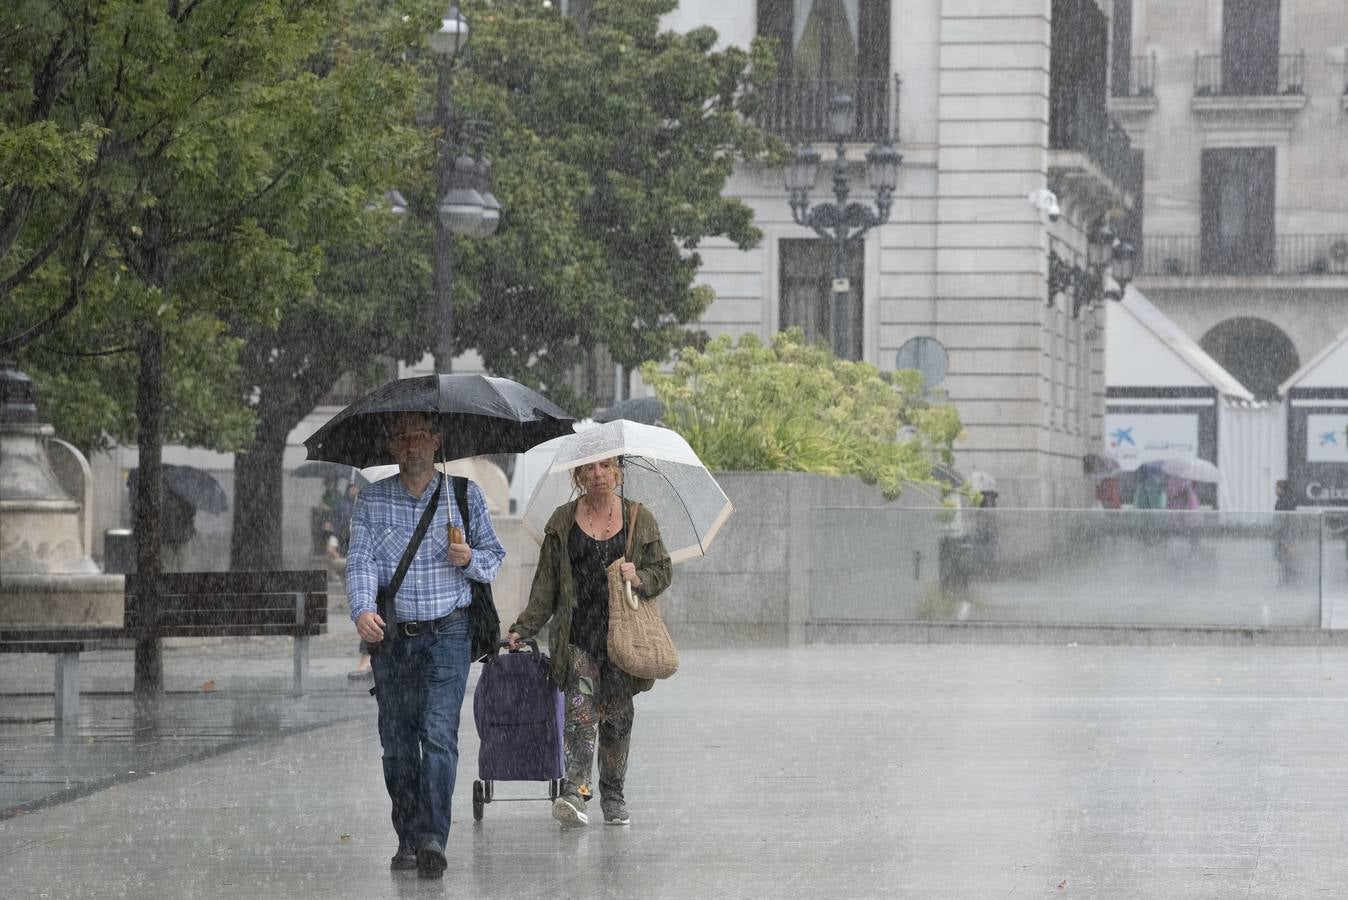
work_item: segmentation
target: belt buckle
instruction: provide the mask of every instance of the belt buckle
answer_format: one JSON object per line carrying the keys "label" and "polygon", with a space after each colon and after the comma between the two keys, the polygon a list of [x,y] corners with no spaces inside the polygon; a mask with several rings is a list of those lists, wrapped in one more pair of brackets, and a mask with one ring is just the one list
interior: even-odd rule
{"label": "belt buckle", "polygon": [[421,633],[420,629],[421,623],[417,622],[408,622],[402,624],[404,636],[411,637],[419,636]]}

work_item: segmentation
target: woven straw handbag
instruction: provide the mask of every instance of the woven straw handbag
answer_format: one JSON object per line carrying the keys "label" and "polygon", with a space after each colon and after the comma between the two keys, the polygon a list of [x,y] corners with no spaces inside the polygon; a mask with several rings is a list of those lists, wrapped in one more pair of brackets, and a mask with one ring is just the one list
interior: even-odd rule
{"label": "woven straw handbag", "polygon": [[636,519],[641,506],[637,503],[633,509],[625,554],[607,567],[609,598],[608,656],[618,668],[638,678],[664,679],[676,673],[679,663],[678,653],[654,601],[638,599],[633,593],[630,585],[621,578],[620,569],[623,562],[631,558]]}

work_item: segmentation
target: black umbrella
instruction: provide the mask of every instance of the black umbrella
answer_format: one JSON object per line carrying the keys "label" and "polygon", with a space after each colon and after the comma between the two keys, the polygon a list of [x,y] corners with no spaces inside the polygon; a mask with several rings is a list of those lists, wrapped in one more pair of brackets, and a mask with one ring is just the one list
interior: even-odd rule
{"label": "black umbrella", "polygon": [[390,415],[401,412],[427,413],[437,419],[442,440],[442,458],[448,460],[493,453],[522,453],[539,443],[572,432],[574,419],[542,395],[510,379],[478,375],[440,375],[394,380],[349,405],[305,441],[308,459],[342,463],[359,468],[397,462],[387,447],[386,421]]}
{"label": "black umbrella", "polygon": [[[226,512],[229,507],[227,495],[216,479],[209,473],[191,466],[165,464],[161,466],[163,487],[199,511],[215,514]],[[138,468],[132,468],[128,474],[129,489],[134,499],[138,480]]]}
{"label": "black umbrella", "polygon": [[331,478],[353,482],[362,488],[370,483],[357,469],[345,464],[320,461],[312,461],[301,464],[290,473],[293,477],[304,478]]}
{"label": "black umbrella", "polygon": [[621,419],[646,425],[663,425],[665,412],[663,401],[656,397],[641,397],[620,401],[609,407],[596,412],[593,418],[597,423],[607,423]]}

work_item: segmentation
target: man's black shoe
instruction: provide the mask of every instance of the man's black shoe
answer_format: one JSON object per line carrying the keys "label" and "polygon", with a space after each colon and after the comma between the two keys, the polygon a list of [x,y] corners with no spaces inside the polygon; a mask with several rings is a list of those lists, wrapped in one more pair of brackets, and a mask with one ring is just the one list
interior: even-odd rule
{"label": "man's black shoe", "polygon": [[418,855],[414,848],[409,845],[401,844],[395,854],[391,859],[389,867],[393,870],[410,870],[418,867]]}
{"label": "man's black shoe", "polygon": [[417,852],[417,864],[418,876],[424,878],[441,878],[447,866],[447,862],[443,853],[433,845],[428,845]]}

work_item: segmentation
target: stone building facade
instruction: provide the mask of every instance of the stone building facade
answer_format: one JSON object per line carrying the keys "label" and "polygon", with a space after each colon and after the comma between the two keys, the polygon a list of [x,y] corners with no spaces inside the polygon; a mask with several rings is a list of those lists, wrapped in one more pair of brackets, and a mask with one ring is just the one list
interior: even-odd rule
{"label": "stone building facade", "polygon": [[1139,213],[1143,252],[1136,286],[1258,397],[1270,398],[1279,384],[1330,343],[1348,322],[1343,303],[1348,297],[1348,79],[1348,15],[1341,0],[1114,0],[1110,108],[1145,157],[1145,181]]}
{"label": "stone building facade", "polygon": [[[1050,255],[1084,269],[1088,232],[1104,218],[1123,221],[1141,176],[1123,131],[1111,125],[1107,107],[1111,0],[684,0],[667,24],[681,30],[710,24],[724,43],[744,46],[758,33],[778,37],[783,66],[763,124],[794,140],[811,140],[824,156],[813,201],[829,201],[831,151],[821,113],[827,93],[843,89],[857,98],[857,140],[845,149],[856,199],[867,200],[864,153],[878,138],[893,137],[904,156],[889,222],[868,232],[849,255],[854,355],[889,370],[905,342],[920,336],[936,338],[948,352],[948,373],[939,387],[959,409],[967,430],[956,451],[959,469],[987,471],[997,479],[1003,506],[1087,506],[1092,498],[1080,457],[1101,448],[1104,400],[1102,311],[1060,293],[1049,306]],[[765,239],[751,252],[712,242],[700,248],[703,279],[718,297],[700,324],[709,334],[770,334],[794,324],[822,339],[830,288],[829,245],[793,221],[780,172],[743,166],[727,189],[751,205]],[[1061,214],[1052,218],[1027,198],[1045,187],[1055,193]]]}

